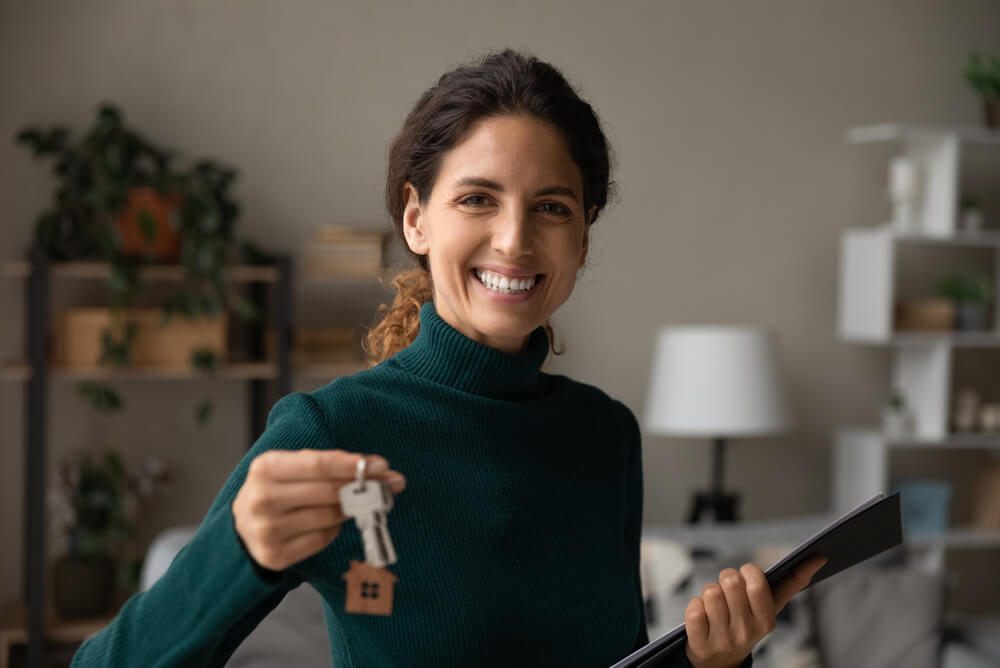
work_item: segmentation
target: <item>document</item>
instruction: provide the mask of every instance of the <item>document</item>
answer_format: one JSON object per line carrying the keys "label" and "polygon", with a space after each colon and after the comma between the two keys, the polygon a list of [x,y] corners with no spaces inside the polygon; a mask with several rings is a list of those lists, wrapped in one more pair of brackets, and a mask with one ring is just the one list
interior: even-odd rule
{"label": "document", "polygon": [[[765,574],[772,589],[799,565],[814,555],[822,555],[828,560],[812,579],[810,586],[853,566],[901,544],[902,536],[899,496],[898,492],[888,497],[881,493],[846,513],[806,540],[766,570]],[[684,623],[614,664],[611,668],[654,668],[667,665],[675,651],[682,651],[687,637]]]}

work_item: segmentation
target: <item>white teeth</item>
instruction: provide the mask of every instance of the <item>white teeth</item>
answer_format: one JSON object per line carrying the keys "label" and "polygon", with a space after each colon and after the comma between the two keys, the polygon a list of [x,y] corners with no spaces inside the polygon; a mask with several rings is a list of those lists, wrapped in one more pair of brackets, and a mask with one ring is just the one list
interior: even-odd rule
{"label": "white teeth", "polygon": [[531,289],[536,282],[534,278],[520,279],[501,276],[488,271],[484,271],[476,270],[476,274],[480,281],[486,286],[496,291],[508,294],[527,291]]}

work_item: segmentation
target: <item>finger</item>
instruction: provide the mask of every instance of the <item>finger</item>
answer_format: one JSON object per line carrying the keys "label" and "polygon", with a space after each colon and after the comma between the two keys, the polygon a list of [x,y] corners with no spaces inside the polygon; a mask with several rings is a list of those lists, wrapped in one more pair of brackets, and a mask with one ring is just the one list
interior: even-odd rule
{"label": "finger", "polygon": [[699,655],[705,654],[708,647],[709,622],[702,598],[695,597],[690,600],[685,610],[685,626],[689,645],[694,652]]}
{"label": "finger", "polygon": [[346,517],[339,506],[326,505],[328,506],[313,506],[297,509],[285,514],[271,518],[258,524],[256,531],[256,536],[260,542],[270,544],[285,543],[302,534],[317,531],[338,527],[345,521]]}
{"label": "finger", "polygon": [[348,480],[356,478],[358,462],[364,457],[367,461],[366,475],[374,478],[384,476],[388,471],[388,462],[382,456],[347,452],[339,449],[329,450],[303,449],[301,450],[271,450],[263,453],[252,460],[250,464],[251,471],[275,480],[289,481],[315,479],[328,479],[332,478]]}
{"label": "finger", "polygon": [[744,580],[741,574],[733,568],[727,568],[719,573],[719,582],[723,590],[729,615],[729,635],[737,646],[743,646],[751,643],[753,632],[753,618],[750,608]]}
{"label": "finger", "polygon": [[728,643],[729,615],[725,597],[721,586],[715,582],[704,586],[701,598],[704,604],[708,621],[710,633],[709,640],[709,646],[715,649],[724,649],[724,644]]}
{"label": "finger", "polygon": [[295,481],[269,482],[254,489],[248,502],[249,508],[253,513],[263,515],[271,514],[279,515],[301,507],[339,504],[339,492],[341,487],[349,483],[332,480],[301,480]]}
{"label": "finger", "polygon": [[745,581],[750,608],[757,625],[768,633],[774,630],[776,619],[775,603],[770,586],[763,571],[757,566],[753,564],[746,564],[739,570]]}
{"label": "finger", "polygon": [[826,562],[826,558],[819,555],[815,555],[798,567],[786,578],[780,582],[774,590],[774,599],[777,612],[783,609],[789,600],[796,594],[807,586],[815,574]]}
{"label": "finger", "polygon": [[304,533],[297,536],[284,543],[268,547],[262,550],[260,554],[253,554],[255,560],[266,568],[280,571],[317,553],[323,549],[339,535],[340,526],[337,526],[322,530]]}
{"label": "finger", "polygon": [[393,494],[398,494],[406,488],[406,478],[399,472],[390,470],[386,475],[384,480],[389,486]]}

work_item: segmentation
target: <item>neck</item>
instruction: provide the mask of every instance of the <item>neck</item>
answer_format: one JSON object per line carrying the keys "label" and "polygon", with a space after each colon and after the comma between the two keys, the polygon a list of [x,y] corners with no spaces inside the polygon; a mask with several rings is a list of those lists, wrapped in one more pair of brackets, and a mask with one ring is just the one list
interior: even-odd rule
{"label": "neck", "polygon": [[535,395],[542,365],[549,351],[547,335],[543,327],[536,328],[528,337],[519,353],[508,353],[480,342],[458,330],[439,316],[432,301],[422,305],[420,313],[420,327],[416,340],[394,358],[415,374],[459,390],[493,398],[504,399],[530,398]]}

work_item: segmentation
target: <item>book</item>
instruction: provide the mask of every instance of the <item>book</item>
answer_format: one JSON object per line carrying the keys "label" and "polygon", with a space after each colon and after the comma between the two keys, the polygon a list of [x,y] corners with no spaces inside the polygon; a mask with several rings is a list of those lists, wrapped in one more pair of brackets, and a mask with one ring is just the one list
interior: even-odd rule
{"label": "book", "polygon": [[[799,565],[815,555],[825,556],[828,560],[812,579],[808,587],[901,544],[902,540],[902,527],[898,492],[887,497],[880,493],[841,516],[808,538],[766,570],[765,575],[772,589],[792,572]],[[667,665],[674,653],[683,650],[687,637],[684,623],[618,661],[610,668],[654,668]]]}

